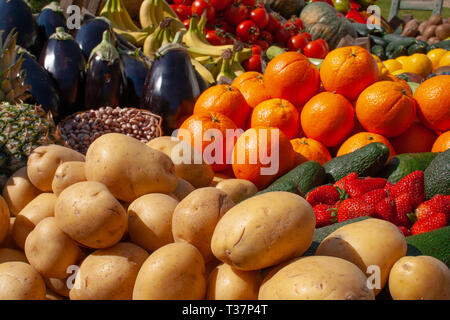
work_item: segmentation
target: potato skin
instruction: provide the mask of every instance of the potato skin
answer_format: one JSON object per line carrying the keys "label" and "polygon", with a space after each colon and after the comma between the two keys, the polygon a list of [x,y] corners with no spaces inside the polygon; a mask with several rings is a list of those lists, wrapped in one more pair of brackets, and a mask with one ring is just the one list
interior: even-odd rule
{"label": "potato skin", "polygon": [[49,289],[60,296],[65,297],[69,297],[70,290],[68,289],[67,284],[68,279],[67,278],[63,279],[51,278],[44,278],[44,280],[46,284],[48,289]]}
{"label": "potato skin", "polygon": [[52,184],[52,190],[55,195],[59,195],[64,189],[73,184],[79,182],[86,181],[85,172],[85,163],[80,161],[68,161],[70,162],[65,162],[58,166],[53,179]]}
{"label": "potato skin", "polygon": [[203,258],[200,252],[193,245],[186,243],[173,243],[162,247],[152,253],[144,263],[139,271],[134,288],[133,295],[133,300],[197,300],[204,299],[206,291],[205,266]]}
{"label": "potato skin", "polygon": [[31,182],[28,177],[27,172],[27,167],[23,167],[15,172],[8,180],[3,190],[3,196],[8,204],[11,213],[15,216],[31,201],[39,195],[42,192],[36,188]]}
{"label": "potato skin", "polygon": [[43,192],[52,192],[52,182],[57,168],[61,163],[69,161],[85,161],[85,156],[82,154],[72,149],[57,145],[50,145],[46,146],[41,146],[33,150],[27,161],[27,172],[29,179],[34,186]]}
{"label": "potato skin", "polygon": [[315,217],[312,207],[304,198],[289,192],[270,192],[247,199],[235,206],[217,223],[211,242],[212,253],[220,260],[240,270],[257,270],[278,264],[288,259],[302,255],[311,245],[315,228]]}
{"label": "potato skin", "polygon": [[12,235],[12,232],[15,220],[15,217],[10,217],[9,222],[9,228],[7,236],[4,238],[3,242],[0,243],[0,247],[3,248],[16,249],[20,249],[15,242],[15,241]]}
{"label": "potato skin", "polygon": [[173,194],[181,201],[182,200],[188,195],[195,190],[195,188],[192,184],[185,180],[181,178],[179,178],[177,187]]}
{"label": "potato skin", "polygon": [[150,252],[152,252],[165,245],[173,242],[172,227],[172,217],[175,209],[179,202],[168,195],[164,194],[155,193],[142,196],[134,201],[128,208],[128,231],[131,241]]}
{"label": "potato skin", "polygon": [[37,271],[35,271],[31,265],[23,262],[8,262],[0,264],[0,300],[45,300],[46,288],[44,281]]}
{"label": "potato skin", "polygon": [[127,202],[131,202],[143,195],[150,193],[171,193],[176,189],[178,182],[178,178],[176,177],[174,164],[168,156],[161,152],[148,147],[138,140],[122,134],[110,133],[102,136],[95,140],[88,149],[86,156],[86,168],[85,172],[87,180],[100,182],[107,186],[113,195],[118,199]]}
{"label": "potato skin", "polygon": [[259,271],[242,271],[234,268],[227,264],[221,264],[212,271],[209,276],[207,292],[207,300],[257,300],[260,282],[260,275]]}
{"label": "potato skin", "polygon": [[88,256],[82,263],[76,277],[74,286],[70,291],[70,300],[131,300],[135,281],[140,268],[149,255],[144,249],[131,243],[124,242],[107,249],[98,250]]}
{"label": "potato skin", "polygon": [[15,261],[20,262],[28,263],[28,261],[24,253],[21,251],[15,249],[7,248],[0,248],[0,263],[11,262]]}
{"label": "potato skin", "polygon": [[367,279],[362,271],[355,265],[343,259],[332,257],[314,256],[299,258],[267,276],[260,288],[258,298],[261,300],[374,300],[374,294],[373,290],[367,287]]}
{"label": "potato skin", "polygon": [[391,295],[394,300],[450,300],[450,269],[442,261],[430,256],[407,256],[398,260],[392,268],[389,277],[389,290]]}
{"label": "potato skin", "polygon": [[406,255],[407,249],[406,239],[399,229],[393,224],[384,220],[372,218],[346,225],[333,232],[321,242],[316,252],[316,256],[331,256],[341,258],[356,264],[365,274],[369,266],[378,266],[380,269],[380,281],[381,289],[374,289],[375,294],[378,294],[387,282],[389,273],[392,267],[397,260]]}
{"label": "potato skin", "polygon": [[118,200],[113,196],[106,186],[98,182],[89,181],[74,184],[65,189],[59,196],[55,205],[55,214],[56,222],[59,228],[77,242],[85,246],[96,249],[106,248],[118,243],[126,231],[128,218],[125,210]]}
{"label": "potato skin", "polygon": [[0,195],[0,244],[4,241],[8,234],[10,225],[10,212],[7,203],[4,198]]}
{"label": "potato skin", "polygon": [[214,258],[211,249],[211,239],[218,221],[235,205],[231,198],[224,191],[211,187],[196,189],[191,193],[178,204],[173,214],[172,221],[172,231],[175,242],[186,242],[195,246],[202,254],[206,263]]}
{"label": "potato skin", "polygon": [[219,182],[215,187],[226,192],[232,199],[236,204],[253,196],[258,192],[258,188],[251,182],[247,180],[241,179],[227,179]]}

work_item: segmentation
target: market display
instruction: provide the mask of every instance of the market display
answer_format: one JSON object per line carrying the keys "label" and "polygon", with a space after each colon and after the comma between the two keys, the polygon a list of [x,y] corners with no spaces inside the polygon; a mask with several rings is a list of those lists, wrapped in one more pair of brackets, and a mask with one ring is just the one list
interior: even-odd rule
{"label": "market display", "polygon": [[422,22],[412,18],[394,29],[383,17],[379,28],[368,28],[372,18],[366,9],[376,1],[230,0],[105,0],[94,16],[83,15],[80,29],[71,28],[57,1],[34,13],[24,0],[0,0],[0,285],[0,299],[13,300],[342,300],[450,300],[450,19],[437,14]]}

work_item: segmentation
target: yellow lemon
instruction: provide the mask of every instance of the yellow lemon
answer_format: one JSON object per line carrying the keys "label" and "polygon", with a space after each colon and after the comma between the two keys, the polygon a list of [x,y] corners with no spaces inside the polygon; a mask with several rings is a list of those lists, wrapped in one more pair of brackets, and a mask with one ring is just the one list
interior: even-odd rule
{"label": "yellow lemon", "polygon": [[377,63],[383,62],[381,60],[377,55],[373,54],[372,55],[373,57]]}
{"label": "yellow lemon", "polygon": [[445,53],[440,60],[439,65],[438,67],[449,66],[450,66],[450,51],[448,51],[447,53],[446,51],[446,55]]}
{"label": "yellow lemon", "polygon": [[392,75],[397,75],[407,72],[403,69],[398,69],[400,70],[397,70],[393,72],[392,71]]}
{"label": "yellow lemon", "polygon": [[390,59],[383,62],[383,63],[389,72],[393,72],[399,70],[403,68],[401,63],[399,61],[392,59]]}
{"label": "yellow lemon", "polygon": [[379,75],[382,76],[388,75],[389,71],[385,66],[383,63],[384,62],[381,62],[377,63],[379,71]]}
{"label": "yellow lemon", "polygon": [[397,57],[395,60],[399,62],[403,65],[403,63],[409,58],[406,56],[399,56],[401,57]]}
{"label": "yellow lemon", "polygon": [[432,50],[427,53],[427,57],[431,60],[433,66],[433,70],[437,68],[439,65],[441,59],[447,52],[446,50],[441,48],[437,48]]}
{"label": "yellow lemon", "polygon": [[403,70],[405,70],[405,72],[413,73],[426,77],[431,73],[433,68],[431,60],[424,54],[420,54],[419,53],[411,55],[407,60],[404,61],[403,66]]}

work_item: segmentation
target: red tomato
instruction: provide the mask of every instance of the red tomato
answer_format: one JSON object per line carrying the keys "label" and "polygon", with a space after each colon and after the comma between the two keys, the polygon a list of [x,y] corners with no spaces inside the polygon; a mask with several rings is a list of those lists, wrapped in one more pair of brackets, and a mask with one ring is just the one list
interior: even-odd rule
{"label": "red tomato", "polygon": [[240,37],[244,42],[253,42],[257,40],[260,34],[260,30],[256,24],[251,20],[245,20],[238,25],[236,29],[236,35]]}
{"label": "red tomato", "polygon": [[215,10],[207,1],[203,0],[196,0],[192,3],[191,12],[192,10],[192,15],[196,14],[199,18],[200,17],[202,16],[205,11],[206,13],[206,17],[208,21],[212,20],[215,16]]}
{"label": "red tomato", "polygon": [[213,27],[211,28],[218,28],[228,33],[232,33],[234,32],[234,28],[227,22],[222,20],[216,19],[215,19],[209,24]]}
{"label": "red tomato", "polygon": [[302,34],[308,41],[312,41],[312,37],[311,34],[307,33],[308,32],[303,32]]}
{"label": "red tomato", "polygon": [[193,3],[192,2],[191,0],[175,0],[172,2],[176,5],[178,5],[182,4],[188,6],[189,6]]}
{"label": "red tomato", "polygon": [[273,41],[273,36],[270,32],[266,31],[262,31],[260,37],[260,39],[265,41],[269,43],[272,43]]}
{"label": "red tomato", "polygon": [[300,31],[304,29],[304,25],[301,19],[297,17],[293,18],[292,18],[289,20],[292,24],[294,26]]}
{"label": "red tomato", "polygon": [[303,51],[308,42],[306,38],[302,35],[301,34],[297,34],[289,39],[288,46],[289,50],[292,51]]}
{"label": "red tomato", "polygon": [[255,41],[254,44],[255,45],[259,46],[262,50],[263,51],[267,50],[269,48],[269,44],[268,42],[264,40],[259,39]]}
{"label": "red tomato", "polygon": [[262,50],[261,46],[257,45],[258,44],[253,44],[251,47],[252,53],[253,55],[257,54],[259,55],[261,54],[263,50]]}
{"label": "red tomato", "polygon": [[280,27],[280,22],[276,17],[271,14],[269,14],[269,21],[267,27],[266,25],[266,30],[272,33],[275,33]]}
{"label": "red tomato", "polygon": [[280,27],[276,33],[275,36],[276,42],[277,42],[283,45],[286,45],[291,37],[291,33],[286,29],[284,27]]}
{"label": "red tomato", "polygon": [[183,4],[176,6],[176,8],[174,10],[180,20],[182,20],[182,21],[190,18],[191,16],[191,8],[186,5],[182,5]]}
{"label": "red tomato", "polygon": [[263,29],[268,25],[269,21],[269,15],[265,9],[261,8],[258,8],[250,12],[250,19],[254,21],[257,26],[262,29]]}
{"label": "red tomato", "polygon": [[190,19],[187,19],[183,20],[183,24],[187,30],[188,28],[189,30],[190,23]]}
{"label": "red tomato", "polygon": [[316,40],[310,42],[306,45],[304,49],[304,53],[307,57],[312,58],[323,59],[328,53],[328,51],[321,41]]}
{"label": "red tomato", "polygon": [[238,25],[248,17],[249,12],[246,6],[242,4],[236,3],[234,3],[225,10],[225,19],[232,25],[236,26]]}
{"label": "red tomato", "polygon": [[329,47],[327,42],[323,39],[320,38],[320,39],[315,40],[319,42],[324,46],[327,51],[329,51]]}
{"label": "red tomato", "polygon": [[243,4],[252,8],[254,8],[256,4],[256,0],[241,0],[240,2]]}
{"label": "red tomato", "polygon": [[214,30],[211,30],[206,33],[206,40],[213,45],[223,45],[227,44],[227,40],[225,36],[222,32]]}
{"label": "red tomato", "polygon": [[223,10],[230,5],[233,1],[234,0],[209,0],[209,2],[214,8],[214,9],[218,11]]}
{"label": "red tomato", "polygon": [[246,71],[252,71],[261,72],[261,56],[259,55],[253,55],[253,56],[243,62],[243,66]]}

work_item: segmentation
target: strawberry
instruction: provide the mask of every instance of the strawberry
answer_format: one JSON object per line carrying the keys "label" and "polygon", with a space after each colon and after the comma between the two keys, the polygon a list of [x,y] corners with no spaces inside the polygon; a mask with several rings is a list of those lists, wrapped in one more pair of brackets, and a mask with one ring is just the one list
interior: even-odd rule
{"label": "strawberry", "polygon": [[415,208],[425,200],[424,179],[424,175],[423,171],[418,170],[409,174],[403,178],[392,187],[389,191],[391,197],[395,198],[401,194],[406,193],[410,194],[411,200],[411,205]]}
{"label": "strawberry", "polygon": [[342,190],[344,190],[345,185],[349,182],[358,178],[358,177],[357,173],[353,172],[352,172],[345,177],[336,182],[335,182],[333,186],[337,187]]}
{"label": "strawberry", "polygon": [[387,181],[385,186],[384,189],[386,191],[388,191],[392,188],[393,184],[388,181]]}
{"label": "strawberry", "polygon": [[340,193],[339,193],[337,188],[331,185],[324,185],[316,188],[311,191],[307,194],[306,199],[313,207],[317,205],[318,204],[325,204],[332,205],[336,203],[341,197]]}
{"label": "strawberry", "polygon": [[339,205],[337,214],[338,218],[338,222],[340,222],[356,218],[363,216],[374,216],[374,209],[368,204],[359,198],[351,198],[353,199],[348,199],[341,201]]}
{"label": "strawberry", "polygon": [[378,203],[377,203],[375,207],[375,211],[377,216],[382,219],[390,222],[396,225],[398,225],[398,220],[396,212],[395,202],[392,198],[388,197],[383,199]]}
{"label": "strawberry", "polygon": [[316,228],[318,228],[330,225],[338,221],[336,219],[334,210],[332,205],[324,204],[319,204],[313,207],[313,208],[316,218]]}
{"label": "strawberry", "polygon": [[411,234],[407,227],[403,226],[398,226],[399,230],[403,233],[405,237],[408,236],[412,235]]}
{"label": "strawberry", "polygon": [[412,235],[420,234],[423,233],[435,230],[441,228],[445,227],[447,224],[447,219],[445,214],[443,213],[432,213],[421,219],[415,222],[412,227],[411,230]]}
{"label": "strawberry", "polygon": [[370,191],[377,189],[383,189],[386,184],[387,180],[382,178],[374,178],[368,177],[361,179],[355,179],[350,181],[346,183],[344,187],[347,194],[352,198],[358,197]]}
{"label": "strawberry", "polygon": [[430,214],[434,213],[441,212],[447,215],[447,219],[450,219],[450,195],[444,196],[446,195],[436,195],[429,200],[424,202],[417,207],[415,211],[418,221]]}
{"label": "strawberry", "polygon": [[406,227],[410,227],[411,223],[411,218],[412,220],[414,215],[412,212],[412,208],[411,199],[409,195],[410,194],[404,193],[395,198],[394,201],[395,201],[396,213],[399,225],[402,226]]}
{"label": "strawberry", "polygon": [[383,189],[376,189],[371,191],[370,191],[361,196],[360,198],[367,203],[372,207],[375,208],[376,204],[388,196],[388,193]]}

